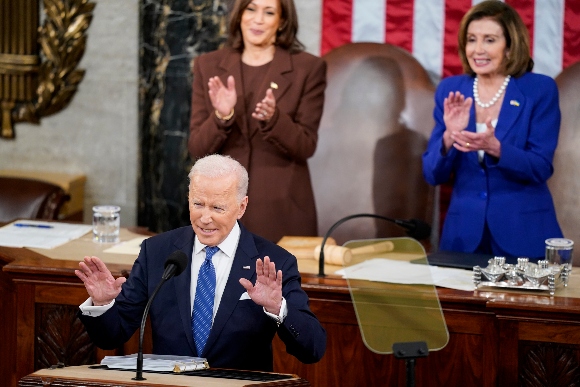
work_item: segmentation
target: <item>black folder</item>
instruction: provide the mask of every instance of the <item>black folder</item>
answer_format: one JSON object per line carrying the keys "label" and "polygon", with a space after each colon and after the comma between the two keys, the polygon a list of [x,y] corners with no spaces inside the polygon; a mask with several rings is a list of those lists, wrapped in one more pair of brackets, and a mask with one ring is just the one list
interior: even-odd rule
{"label": "black folder", "polygon": [[[493,255],[489,254],[466,253],[451,251],[438,251],[433,253],[428,254],[427,257],[429,264],[433,266],[437,266],[473,270],[473,267],[477,265],[481,267],[487,267],[489,259],[493,258]],[[506,257],[506,263],[509,258]],[[513,260],[516,261],[515,257]]]}

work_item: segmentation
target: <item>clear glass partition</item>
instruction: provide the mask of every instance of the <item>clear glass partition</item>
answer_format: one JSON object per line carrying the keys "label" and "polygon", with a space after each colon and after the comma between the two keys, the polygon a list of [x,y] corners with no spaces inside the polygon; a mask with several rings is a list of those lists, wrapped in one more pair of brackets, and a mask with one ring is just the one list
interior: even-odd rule
{"label": "clear glass partition", "polygon": [[423,246],[415,239],[404,237],[398,238],[362,240],[348,242],[343,246],[349,249],[349,254],[345,254],[344,267],[344,274],[349,287],[362,337],[368,349],[379,354],[393,354],[393,343],[425,342],[429,351],[441,350],[448,342],[449,336]]}

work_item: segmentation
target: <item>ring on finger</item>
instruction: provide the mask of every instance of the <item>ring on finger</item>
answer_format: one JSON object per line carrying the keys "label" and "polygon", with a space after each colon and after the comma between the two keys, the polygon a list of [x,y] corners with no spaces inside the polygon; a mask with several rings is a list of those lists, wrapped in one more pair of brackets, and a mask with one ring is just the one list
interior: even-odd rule
{"label": "ring on finger", "polygon": [[468,148],[470,147],[470,143],[468,142],[466,142],[465,147]]}

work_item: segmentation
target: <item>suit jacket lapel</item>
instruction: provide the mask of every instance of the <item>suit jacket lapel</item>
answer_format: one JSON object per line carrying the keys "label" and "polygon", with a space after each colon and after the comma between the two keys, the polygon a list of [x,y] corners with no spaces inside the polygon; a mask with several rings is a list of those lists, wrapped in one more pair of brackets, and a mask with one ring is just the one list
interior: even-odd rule
{"label": "suit jacket lapel", "polygon": [[293,71],[292,64],[292,59],[289,52],[281,48],[277,47],[272,61],[264,78],[259,91],[260,95],[265,95],[267,89],[271,87],[277,102],[286,92],[290,88],[292,76],[291,73]]}
{"label": "suit jacket lapel", "polygon": [[519,116],[525,107],[526,98],[517,86],[517,82],[515,78],[512,78],[509,83],[506,89],[496,128],[495,135],[500,142],[504,139],[508,132],[513,127]]}
{"label": "suit jacket lapel", "polygon": [[191,302],[190,298],[191,290],[191,269],[194,238],[193,228],[189,227],[184,232],[180,238],[176,240],[174,244],[176,248],[184,252],[189,258],[186,269],[180,275],[173,278],[175,282],[175,296],[178,301],[179,313],[182,322],[183,328],[187,338],[187,341],[193,353],[196,353],[196,349],[193,338],[191,322]]}
{"label": "suit jacket lapel", "polygon": [[[466,83],[463,90],[460,91],[466,98],[470,96],[474,100],[470,109],[470,114],[468,124],[466,130],[473,132],[476,132],[476,109],[475,105],[476,105],[473,94],[473,79],[474,78],[470,77],[471,81]],[[478,153],[476,152],[468,152],[466,155],[471,161],[479,164]]]}
{"label": "suit jacket lapel", "polygon": [[[224,292],[205,347],[204,356],[210,350],[222,331],[239,300],[245,290],[239,282],[239,278],[245,278],[251,281],[255,275],[255,268],[258,251],[256,247],[251,234],[240,224],[241,233],[238,245]],[[243,268],[249,266],[249,269]]]}

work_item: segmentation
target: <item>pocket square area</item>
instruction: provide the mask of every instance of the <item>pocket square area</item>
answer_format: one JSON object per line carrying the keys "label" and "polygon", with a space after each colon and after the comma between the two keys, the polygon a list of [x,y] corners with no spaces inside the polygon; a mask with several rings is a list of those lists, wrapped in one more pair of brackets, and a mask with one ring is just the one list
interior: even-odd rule
{"label": "pocket square area", "polygon": [[243,300],[250,299],[250,297],[248,293],[246,292],[244,292],[241,296],[239,300]]}

